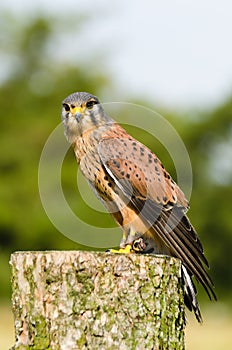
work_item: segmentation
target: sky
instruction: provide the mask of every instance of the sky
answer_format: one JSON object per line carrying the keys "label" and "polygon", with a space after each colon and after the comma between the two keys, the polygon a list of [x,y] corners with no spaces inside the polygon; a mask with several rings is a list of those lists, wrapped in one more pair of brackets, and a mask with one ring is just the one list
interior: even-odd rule
{"label": "sky", "polygon": [[[89,0],[72,0],[49,2],[45,0],[34,0],[30,2],[26,0],[3,0],[1,7],[9,10],[20,16],[29,18],[33,15],[40,13],[70,17],[70,29],[73,33],[72,39],[67,40],[66,46],[72,44],[72,54],[69,53],[69,60],[86,60],[94,64],[94,52],[98,51],[101,59],[102,52],[102,70],[109,74],[116,88],[118,100],[127,100],[134,96],[151,101],[168,107],[187,108],[212,108],[224,101],[232,92],[232,47],[231,43],[232,25],[231,17],[232,11],[232,2],[228,0],[211,0],[199,1],[179,0],[149,1],[130,0],[126,1],[120,0],[101,0],[97,1]],[[81,30],[81,36],[76,39],[75,32],[81,12],[87,14],[92,17]],[[61,44],[60,55],[64,51]]]}

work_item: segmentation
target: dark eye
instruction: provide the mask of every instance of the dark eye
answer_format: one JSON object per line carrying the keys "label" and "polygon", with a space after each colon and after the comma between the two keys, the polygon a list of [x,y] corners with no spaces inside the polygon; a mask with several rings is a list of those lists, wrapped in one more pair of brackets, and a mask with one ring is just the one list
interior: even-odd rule
{"label": "dark eye", "polygon": [[63,105],[63,109],[64,107],[65,111],[69,112],[67,111],[70,111],[70,106],[68,104],[64,103]]}
{"label": "dark eye", "polygon": [[90,101],[89,100],[86,104],[86,106],[89,110],[90,109],[96,104],[97,104],[97,101],[93,100]]}

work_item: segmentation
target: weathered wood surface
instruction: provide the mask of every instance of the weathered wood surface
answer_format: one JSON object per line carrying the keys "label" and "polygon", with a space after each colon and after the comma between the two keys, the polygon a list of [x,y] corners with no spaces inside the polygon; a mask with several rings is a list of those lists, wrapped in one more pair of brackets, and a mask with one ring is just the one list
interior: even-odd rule
{"label": "weathered wood surface", "polygon": [[184,311],[183,294],[180,277],[180,261],[174,258],[143,255],[124,255],[94,252],[74,251],[49,251],[45,252],[14,252],[11,257],[12,273],[12,297],[15,326],[16,341],[13,349],[67,350],[76,349],[130,349],[176,349],[184,349]]}

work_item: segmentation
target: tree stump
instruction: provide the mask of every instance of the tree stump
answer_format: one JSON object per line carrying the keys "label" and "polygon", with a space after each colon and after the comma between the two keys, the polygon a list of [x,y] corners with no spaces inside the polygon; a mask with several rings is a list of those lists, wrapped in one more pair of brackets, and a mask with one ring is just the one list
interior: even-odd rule
{"label": "tree stump", "polygon": [[89,349],[93,350],[118,349],[122,350],[141,349],[184,349],[184,331],[185,327],[183,293],[180,275],[180,261],[170,257],[132,254],[126,255],[95,252],[75,251],[47,251],[45,252],[16,252],[11,255],[13,296],[12,297],[15,326],[16,342],[13,349],[53,350]]}

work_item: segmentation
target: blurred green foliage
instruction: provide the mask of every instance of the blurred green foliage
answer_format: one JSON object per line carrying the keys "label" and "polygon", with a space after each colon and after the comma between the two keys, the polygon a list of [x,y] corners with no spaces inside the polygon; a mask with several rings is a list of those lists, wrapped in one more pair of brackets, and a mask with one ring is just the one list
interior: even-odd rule
{"label": "blurred green foliage", "polygon": [[[93,69],[86,64],[75,65],[50,57],[56,21],[43,18],[35,18],[25,24],[10,19],[5,16],[0,23],[2,46],[0,54],[3,60],[9,60],[10,66],[0,86],[1,123],[0,134],[0,267],[0,297],[8,296],[10,292],[10,271],[8,263],[10,253],[17,250],[76,249],[85,248],[70,240],[57,231],[46,216],[40,200],[38,188],[38,166],[41,152],[48,137],[60,121],[60,105],[63,98],[75,91],[88,91],[100,97],[103,90],[111,87],[111,80],[101,71],[99,63]],[[187,148],[192,162],[194,181],[189,215],[204,244],[206,253],[212,267],[211,275],[215,282],[219,298],[230,297],[232,290],[232,255],[230,251],[232,246],[232,219],[231,212],[232,184],[232,151],[230,147],[232,135],[232,98],[214,111],[189,113],[182,115],[178,113],[162,112],[179,133]],[[77,166],[71,149],[65,159],[65,168],[62,174],[64,190],[74,211],[78,191],[75,186]],[[153,150],[162,160],[166,167],[175,178],[175,171],[172,160],[162,145],[151,136],[132,127],[126,129]],[[86,221],[90,220],[97,225],[103,220],[106,226],[112,226],[112,220],[108,214],[97,214],[83,203],[82,209],[77,213]],[[138,101],[144,105],[148,105],[147,101]],[[126,106],[123,114],[127,114]]]}

